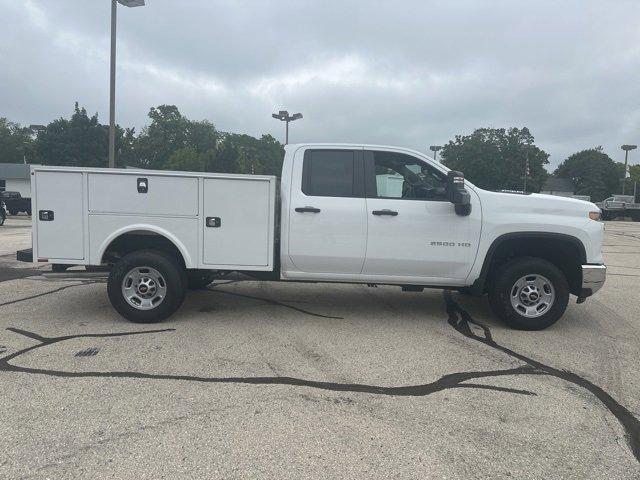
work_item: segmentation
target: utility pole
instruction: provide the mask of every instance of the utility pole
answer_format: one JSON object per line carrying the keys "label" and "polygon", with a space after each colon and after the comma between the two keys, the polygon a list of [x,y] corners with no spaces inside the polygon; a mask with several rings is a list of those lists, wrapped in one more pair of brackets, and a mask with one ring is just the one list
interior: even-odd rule
{"label": "utility pole", "polygon": [[286,122],[285,139],[285,145],[289,143],[289,122],[304,118],[301,113],[296,113],[292,115],[289,115],[288,111],[284,110],[280,110],[277,114],[275,113],[271,115],[275,119]]}
{"label": "utility pole", "polygon": [[432,145],[428,148],[433,152],[434,156],[434,160],[437,161],[437,152],[442,149],[442,146],[434,145]]}
{"label": "utility pole", "polygon": [[632,145],[626,144],[621,146],[621,149],[625,151],[625,155],[624,172],[622,182],[622,195],[626,194],[625,193],[626,180],[628,172],[628,154],[630,150],[633,150],[637,148],[637,145]]}

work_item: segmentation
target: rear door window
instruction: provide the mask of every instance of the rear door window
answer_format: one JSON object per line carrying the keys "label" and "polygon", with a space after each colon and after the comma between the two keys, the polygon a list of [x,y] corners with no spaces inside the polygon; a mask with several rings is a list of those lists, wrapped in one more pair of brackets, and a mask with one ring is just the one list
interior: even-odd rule
{"label": "rear door window", "polygon": [[350,197],[362,197],[364,188],[362,152],[355,150],[307,150],[304,157],[302,191],[309,196]]}

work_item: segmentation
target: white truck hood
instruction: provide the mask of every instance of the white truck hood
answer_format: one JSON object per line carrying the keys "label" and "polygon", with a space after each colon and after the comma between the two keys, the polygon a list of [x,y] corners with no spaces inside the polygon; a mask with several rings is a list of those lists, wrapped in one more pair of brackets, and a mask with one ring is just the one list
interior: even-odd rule
{"label": "white truck hood", "polygon": [[594,203],[572,198],[543,194],[532,193],[528,195],[497,192],[493,192],[477,189],[483,205],[483,209],[486,207],[495,207],[503,209],[503,211],[544,214],[549,215],[559,215],[578,216],[582,218],[588,218],[589,212],[596,212],[600,210]]}

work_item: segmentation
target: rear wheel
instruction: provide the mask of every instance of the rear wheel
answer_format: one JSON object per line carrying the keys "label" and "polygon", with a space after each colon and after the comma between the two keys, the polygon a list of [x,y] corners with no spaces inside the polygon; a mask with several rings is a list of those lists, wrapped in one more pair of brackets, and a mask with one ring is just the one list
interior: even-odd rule
{"label": "rear wheel", "polygon": [[543,259],[532,257],[522,257],[510,261],[503,265],[493,274],[489,290],[489,301],[494,313],[508,325],[513,328],[524,330],[540,330],[546,328],[556,322],[564,313],[568,304],[569,292],[569,285],[563,273],[551,263]]}
{"label": "rear wheel", "polygon": [[9,211],[10,215],[14,216],[18,215],[19,212],[17,210],[13,209],[9,209]]}
{"label": "rear wheel", "polygon": [[151,250],[143,250],[129,253],[116,263],[110,273],[107,286],[109,298],[113,306],[122,316],[135,323],[154,323],[165,319],[177,310],[183,302],[186,291],[186,278],[185,271],[176,259],[162,252]]}

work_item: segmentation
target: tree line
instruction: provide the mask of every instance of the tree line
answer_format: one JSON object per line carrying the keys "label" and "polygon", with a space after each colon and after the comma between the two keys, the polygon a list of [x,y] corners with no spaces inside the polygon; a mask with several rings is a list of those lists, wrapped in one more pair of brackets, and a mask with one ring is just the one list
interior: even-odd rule
{"label": "tree line", "polygon": [[[540,192],[549,174],[544,166],[549,164],[549,154],[535,145],[533,134],[525,127],[508,129],[498,128],[479,128],[469,135],[458,135],[442,147],[442,162],[450,168],[462,171],[471,182],[483,188],[491,190],[523,190],[525,170],[528,170],[527,181],[527,191]],[[598,146],[573,153],[560,163],[553,173],[554,176],[571,180],[575,188],[574,194],[590,196],[592,201],[600,201],[621,191],[625,165],[612,159]],[[630,167],[630,178],[626,179],[625,191],[632,193],[634,182],[640,182],[640,164]]]}
{"label": "tree line", "polygon": [[[148,116],[151,121],[137,135],[133,128],[126,128],[116,125],[116,166],[163,170],[204,171],[226,173],[246,173],[279,175],[284,153],[283,145],[270,135],[262,135],[259,139],[245,134],[221,132],[208,120],[199,121],[188,119],[174,105],[161,105],[150,109]],[[35,134],[31,129],[0,118],[0,162],[66,166],[107,167],[109,126],[100,123],[97,114],[90,116],[77,103],[70,118],[57,118]]]}
{"label": "tree line", "polygon": [[[150,169],[279,175],[284,153],[283,145],[269,134],[257,138],[244,134],[218,131],[214,124],[206,120],[197,121],[185,117],[175,105],[160,105],[149,110],[149,123],[137,135],[133,128],[116,127],[116,167],[137,167]],[[450,168],[464,172],[466,178],[479,187],[491,190],[523,190],[526,170],[527,191],[540,192],[549,174],[544,166],[549,164],[549,154],[536,145],[534,137],[527,127],[521,128],[480,128],[467,135],[457,135],[441,148],[441,161]],[[0,162],[71,166],[106,167],[108,155],[108,126],[100,123],[97,114],[89,116],[86,110],[76,103],[71,117],[55,119],[36,134],[30,129],[0,117]],[[575,186],[575,194],[589,195],[593,201],[598,201],[620,191],[623,174],[623,164],[613,161],[599,146],[576,152],[564,160],[553,173],[558,177],[570,179]],[[626,191],[633,192],[633,181],[640,181],[640,164],[631,168],[631,178],[627,180]]]}

